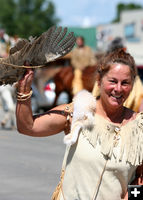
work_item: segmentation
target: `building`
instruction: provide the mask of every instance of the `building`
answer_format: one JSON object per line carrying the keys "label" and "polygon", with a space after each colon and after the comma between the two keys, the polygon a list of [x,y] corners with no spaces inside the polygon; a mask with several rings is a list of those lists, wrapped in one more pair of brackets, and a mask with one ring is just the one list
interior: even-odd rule
{"label": "building", "polygon": [[117,37],[121,37],[123,40],[128,52],[132,55],[134,56],[137,66],[143,66],[143,9],[136,9],[138,10],[133,10],[123,11],[121,14],[120,18],[120,22],[118,23],[109,24],[99,25],[96,27],[97,37],[97,50],[100,51],[107,51],[109,45],[111,41]]}
{"label": "building", "polygon": [[97,46],[96,41],[96,27],[90,27],[86,28],[78,27],[68,27],[68,31],[70,32],[74,32],[75,36],[78,37],[76,36],[81,36],[83,37],[85,41],[85,45],[86,45],[90,46],[94,51],[96,48],[96,44]]}

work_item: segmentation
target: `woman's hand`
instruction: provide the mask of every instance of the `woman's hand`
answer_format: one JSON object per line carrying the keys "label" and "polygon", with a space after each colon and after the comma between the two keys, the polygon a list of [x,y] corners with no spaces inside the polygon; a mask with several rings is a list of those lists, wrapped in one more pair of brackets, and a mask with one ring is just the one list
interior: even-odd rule
{"label": "woman's hand", "polygon": [[28,94],[29,93],[31,89],[31,85],[34,77],[34,73],[32,69],[27,69],[27,70],[24,76],[21,80],[18,81],[18,85],[17,89],[18,87],[18,92],[25,94]]}
{"label": "woman's hand", "polygon": [[124,200],[128,200],[128,192],[127,192],[124,198]]}

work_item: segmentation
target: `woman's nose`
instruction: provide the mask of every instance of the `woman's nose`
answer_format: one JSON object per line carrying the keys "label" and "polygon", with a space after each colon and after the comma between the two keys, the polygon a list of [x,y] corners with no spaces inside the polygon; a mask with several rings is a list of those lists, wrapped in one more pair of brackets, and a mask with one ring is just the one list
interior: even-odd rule
{"label": "woman's nose", "polygon": [[122,87],[121,83],[117,83],[115,87],[115,91],[120,92],[122,91]]}

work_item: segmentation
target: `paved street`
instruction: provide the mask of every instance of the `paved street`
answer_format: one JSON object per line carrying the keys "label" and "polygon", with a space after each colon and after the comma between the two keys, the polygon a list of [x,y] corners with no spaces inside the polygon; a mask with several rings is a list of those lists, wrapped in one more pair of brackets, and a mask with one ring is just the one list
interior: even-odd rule
{"label": "paved street", "polygon": [[4,130],[0,130],[0,200],[51,200],[51,195],[59,180],[62,161],[64,153],[65,147],[62,140],[63,140],[64,135],[63,133],[53,136],[42,138],[35,138],[19,134],[17,131]]}

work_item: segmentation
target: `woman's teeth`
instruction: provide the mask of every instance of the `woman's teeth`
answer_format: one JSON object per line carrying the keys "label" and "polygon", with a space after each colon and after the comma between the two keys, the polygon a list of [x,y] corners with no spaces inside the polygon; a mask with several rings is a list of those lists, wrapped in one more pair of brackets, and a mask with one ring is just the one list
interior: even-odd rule
{"label": "woman's teeth", "polygon": [[122,95],[118,96],[116,95],[112,95],[113,97],[118,99],[122,97]]}

